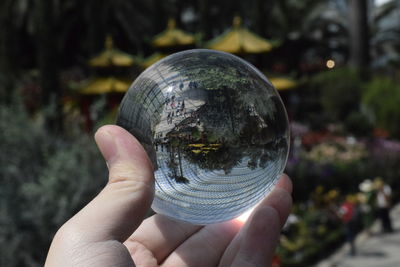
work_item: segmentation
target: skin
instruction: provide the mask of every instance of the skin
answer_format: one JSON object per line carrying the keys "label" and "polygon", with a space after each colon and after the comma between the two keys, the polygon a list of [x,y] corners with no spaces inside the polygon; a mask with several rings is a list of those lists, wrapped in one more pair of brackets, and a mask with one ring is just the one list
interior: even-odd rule
{"label": "skin", "polygon": [[152,165],[141,145],[129,132],[117,126],[108,125],[99,129],[95,135],[95,140],[107,163],[109,170],[109,181],[103,190],[86,206],[62,226],[55,235],[48,253],[45,265],[47,267],[58,266],[78,267],[89,266],[105,267],[112,266],[223,266],[270,266],[279,238],[281,228],[286,220],[292,205],[292,183],[286,175],[282,176],[275,188],[255,209],[245,223],[237,219],[226,222],[204,226],[197,226],[182,222],[178,222],[161,215],[155,215],[144,220],[149,209],[154,195],[154,179]]}

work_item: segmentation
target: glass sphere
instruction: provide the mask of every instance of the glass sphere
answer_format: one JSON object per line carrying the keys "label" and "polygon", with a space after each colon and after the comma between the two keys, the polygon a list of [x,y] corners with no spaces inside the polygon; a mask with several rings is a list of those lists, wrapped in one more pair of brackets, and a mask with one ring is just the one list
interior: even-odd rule
{"label": "glass sphere", "polygon": [[152,206],[155,212],[160,213],[175,219],[201,225],[225,221],[237,217],[258,203],[270,192],[282,173],[287,160],[289,141],[288,118],[283,104],[277,92],[265,76],[253,66],[245,61],[231,54],[206,49],[194,49],[170,55],[146,69],[132,84],[121,102],[117,123],[135,136],[143,145],[154,165],[155,171],[155,196]]}

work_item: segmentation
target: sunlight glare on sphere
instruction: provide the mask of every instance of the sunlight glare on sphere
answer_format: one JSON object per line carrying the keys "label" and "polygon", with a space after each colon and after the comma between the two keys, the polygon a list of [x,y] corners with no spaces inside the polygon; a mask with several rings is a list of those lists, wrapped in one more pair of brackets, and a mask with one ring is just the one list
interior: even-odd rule
{"label": "sunlight glare on sphere", "polygon": [[270,192],[284,170],[288,154],[289,138],[288,120],[284,106],[277,92],[263,74],[247,62],[233,55],[212,50],[196,49],[173,54],[156,63],[144,71],[133,83],[121,102],[117,124],[126,129],[140,141],[153,163],[155,171],[155,196],[152,207],[156,212],[178,220],[202,225],[226,221],[237,217],[256,205]]}

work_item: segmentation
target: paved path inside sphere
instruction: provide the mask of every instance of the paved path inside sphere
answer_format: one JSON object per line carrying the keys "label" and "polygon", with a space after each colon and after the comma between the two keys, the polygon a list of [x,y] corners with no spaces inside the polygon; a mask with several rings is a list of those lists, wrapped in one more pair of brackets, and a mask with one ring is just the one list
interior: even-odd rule
{"label": "paved path inside sphere", "polygon": [[399,204],[393,208],[390,213],[392,221],[394,232],[382,234],[380,222],[375,222],[371,229],[371,234],[364,232],[359,235],[356,240],[356,245],[357,253],[354,257],[349,255],[349,246],[346,244],[330,257],[317,264],[315,267],[400,267],[400,204]]}

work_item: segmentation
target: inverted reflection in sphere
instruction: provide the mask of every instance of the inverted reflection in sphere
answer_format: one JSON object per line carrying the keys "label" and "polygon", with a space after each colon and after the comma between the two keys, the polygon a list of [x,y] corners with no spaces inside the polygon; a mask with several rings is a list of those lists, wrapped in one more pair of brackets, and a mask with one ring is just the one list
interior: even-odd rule
{"label": "inverted reflection in sphere", "polygon": [[177,53],[165,58],[148,68],[134,81],[121,104],[117,124],[131,132],[143,145],[154,165],[156,184],[156,193],[152,208],[157,212],[176,219],[196,224],[209,224],[228,220],[238,216],[259,202],[272,188],[283,171],[287,159],[289,138],[287,115],[279,95],[265,76],[250,64],[239,58],[230,54],[209,50],[197,49]]}

